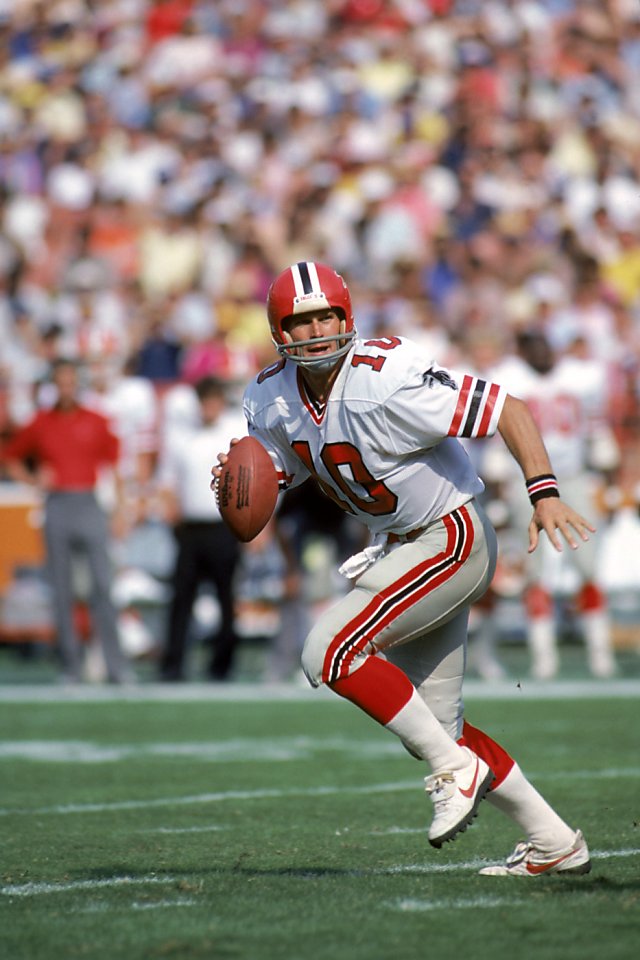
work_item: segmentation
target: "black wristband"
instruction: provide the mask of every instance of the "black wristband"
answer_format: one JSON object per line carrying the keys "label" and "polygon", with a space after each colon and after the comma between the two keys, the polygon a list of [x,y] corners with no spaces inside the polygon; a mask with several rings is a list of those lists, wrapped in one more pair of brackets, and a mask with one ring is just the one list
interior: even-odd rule
{"label": "black wristband", "polygon": [[539,500],[552,497],[559,498],[558,481],[554,474],[543,474],[526,480],[526,486],[531,504],[535,505]]}

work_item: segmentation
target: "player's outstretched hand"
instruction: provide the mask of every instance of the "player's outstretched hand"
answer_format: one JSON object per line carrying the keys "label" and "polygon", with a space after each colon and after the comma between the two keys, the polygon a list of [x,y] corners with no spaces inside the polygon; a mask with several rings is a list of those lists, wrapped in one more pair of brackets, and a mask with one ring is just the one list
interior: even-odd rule
{"label": "player's outstretched hand", "polygon": [[544,530],[555,548],[559,553],[562,549],[562,540],[560,534],[571,548],[575,550],[579,547],[578,539],[584,542],[589,540],[589,533],[594,533],[596,528],[588,521],[560,499],[550,497],[537,501],[529,528],[529,545],[528,552],[531,553],[538,547],[540,531]]}

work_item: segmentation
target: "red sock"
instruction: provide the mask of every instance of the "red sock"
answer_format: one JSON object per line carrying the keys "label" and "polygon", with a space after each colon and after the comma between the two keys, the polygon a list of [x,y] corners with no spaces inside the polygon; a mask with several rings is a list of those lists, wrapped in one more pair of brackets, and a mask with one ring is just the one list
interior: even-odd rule
{"label": "red sock", "polygon": [[577,605],[580,612],[586,614],[603,611],[607,608],[606,599],[601,589],[595,584],[589,581],[584,584],[577,598]]}
{"label": "red sock", "polygon": [[354,703],[382,725],[388,724],[410,700],[415,690],[413,685],[406,675],[397,667],[388,661],[376,656],[367,656],[362,665],[349,675],[329,684],[330,688],[338,694]]}
{"label": "red sock", "polygon": [[[404,673],[390,662],[370,655],[359,668],[348,676],[340,679],[329,685],[336,693],[352,702],[373,718],[383,725],[387,725],[411,699],[415,689]],[[500,745],[483,732],[465,721],[463,727],[463,734],[457,743],[469,747],[489,765],[496,777],[490,789],[494,789],[502,783],[516,762]]]}
{"label": "red sock", "polygon": [[539,585],[533,584],[526,590],[524,599],[526,612],[529,618],[533,619],[548,618],[552,617],[554,613],[554,609],[552,597],[546,589]]}
{"label": "red sock", "polygon": [[463,736],[457,741],[460,745],[469,747],[482,759],[486,762],[494,773],[495,777],[490,789],[494,789],[502,783],[514,765],[515,761],[501,746],[482,731],[472,726],[465,720],[463,726]]}

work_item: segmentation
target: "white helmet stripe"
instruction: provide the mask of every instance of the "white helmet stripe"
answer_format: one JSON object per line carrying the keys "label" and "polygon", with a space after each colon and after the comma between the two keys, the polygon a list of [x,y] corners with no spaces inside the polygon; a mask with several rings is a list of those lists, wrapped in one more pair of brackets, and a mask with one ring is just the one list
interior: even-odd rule
{"label": "white helmet stripe", "polygon": [[296,297],[301,298],[311,294],[322,295],[322,290],[315,263],[311,262],[299,262],[291,267]]}
{"label": "white helmet stripe", "polygon": [[321,288],[320,279],[319,281],[316,265],[314,262],[307,262],[306,266],[308,271],[312,286],[312,292],[320,294],[322,292]]}
{"label": "white helmet stripe", "polygon": [[294,284],[296,297],[300,298],[305,294],[304,286],[299,264],[296,264],[291,267],[291,271]]}

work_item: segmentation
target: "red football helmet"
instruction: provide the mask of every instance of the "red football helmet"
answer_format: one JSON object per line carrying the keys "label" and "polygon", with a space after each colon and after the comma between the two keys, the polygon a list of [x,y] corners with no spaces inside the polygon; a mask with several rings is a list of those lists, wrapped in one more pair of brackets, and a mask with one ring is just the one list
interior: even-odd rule
{"label": "red football helmet", "polygon": [[[349,350],[356,333],[349,290],[343,278],[331,268],[323,264],[308,261],[297,263],[283,271],[273,282],[267,295],[267,312],[274,345],[281,356],[290,358],[293,362],[310,365],[330,365]],[[283,327],[284,320],[294,315],[331,308],[341,317],[340,334],[293,343],[291,337]],[[316,342],[337,342],[337,349],[328,357],[309,358],[297,356],[298,348]]]}

